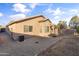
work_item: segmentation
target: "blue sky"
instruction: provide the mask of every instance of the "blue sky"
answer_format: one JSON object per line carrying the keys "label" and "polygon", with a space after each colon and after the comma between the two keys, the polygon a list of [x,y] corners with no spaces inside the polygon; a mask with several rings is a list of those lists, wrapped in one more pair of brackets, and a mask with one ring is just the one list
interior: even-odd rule
{"label": "blue sky", "polygon": [[53,22],[51,23],[57,24],[60,20],[64,20],[67,21],[67,25],[68,24],[71,18],[72,17],[76,15],[78,15],[79,17],[79,4],[77,3],[0,3],[0,24],[3,25],[9,24],[7,23],[13,20],[15,21],[26,17],[38,15],[43,15],[47,18],[48,18]]}

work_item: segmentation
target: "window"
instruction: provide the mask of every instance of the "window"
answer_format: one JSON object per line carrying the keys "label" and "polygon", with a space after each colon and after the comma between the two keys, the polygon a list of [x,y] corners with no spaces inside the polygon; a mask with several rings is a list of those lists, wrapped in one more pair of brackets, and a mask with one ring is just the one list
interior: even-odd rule
{"label": "window", "polygon": [[49,26],[45,26],[45,32],[49,32]]}
{"label": "window", "polygon": [[32,26],[29,26],[29,32],[32,32]]}
{"label": "window", "polygon": [[24,32],[32,32],[32,26],[24,25]]}
{"label": "window", "polygon": [[24,25],[24,32],[28,32],[28,26],[26,25]]}

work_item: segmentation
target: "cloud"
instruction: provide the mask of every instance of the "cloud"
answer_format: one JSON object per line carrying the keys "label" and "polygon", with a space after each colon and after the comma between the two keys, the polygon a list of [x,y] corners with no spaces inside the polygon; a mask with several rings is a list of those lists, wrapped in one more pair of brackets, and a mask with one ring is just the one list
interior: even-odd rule
{"label": "cloud", "polygon": [[12,15],[10,16],[11,20],[16,20],[25,18],[27,16],[24,14],[14,14],[16,15]]}
{"label": "cloud", "polygon": [[79,14],[76,15],[79,16]]}
{"label": "cloud", "polygon": [[65,11],[64,11],[59,8],[53,9],[51,7],[49,8],[44,11],[43,10],[44,14],[47,14],[45,15],[50,16],[48,17],[54,20],[60,20],[63,15],[64,13],[65,15]]}
{"label": "cloud", "polygon": [[28,7],[23,4],[18,3],[13,5],[13,9],[14,11],[23,13],[26,12],[27,13],[31,11],[31,10],[27,8]]}
{"label": "cloud", "polygon": [[72,14],[79,14],[79,10],[77,9],[72,9],[68,11]]}
{"label": "cloud", "polygon": [[47,13],[53,13],[53,9],[49,8],[44,11],[42,12]]}
{"label": "cloud", "polygon": [[77,9],[73,9],[69,11],[77,13],[79,11]]}
{"label": "cloud", "polygon": [[34,3],[30,4],[30,7],[33,9],[39,4],[37,3]]}
{"label": "cloud", "polygon": [[53,22],[56,24],[60,21],[58,20],[63,20],[67,21],[67,25],[68,24],[71,18],[76,15],[79,16],[79,9],[75,8],[75,9],[68,8],[70,9],[65,9],[61,8],[63,9],[58,8],[54,9],[51,7],[50,8],[48,7],[47,9],[43,11],[44,14],[49,17],[52,21]]}
{"label": "cloud", "polygon": [[54,19],[59,19],[60,17],[59,16],[55,16]]}
{"label": "cloud", "polygon": [[0,13],[0,17],[4,16],[3,15],[3,13]]}
{"label": "cloud", "polygon": [[45,10],[44,13],[52,14],[53,16],[62,15],[66,13],[63,11],[59,8],[58,8],[55,10],[51,9],[53,8],[49,8]]}
{"label": "cloud", "polygon": [[53,11],[53,15],[61,15],[65,13],[64,11],[60,10],[60,8],[57,8],[57,9]]}

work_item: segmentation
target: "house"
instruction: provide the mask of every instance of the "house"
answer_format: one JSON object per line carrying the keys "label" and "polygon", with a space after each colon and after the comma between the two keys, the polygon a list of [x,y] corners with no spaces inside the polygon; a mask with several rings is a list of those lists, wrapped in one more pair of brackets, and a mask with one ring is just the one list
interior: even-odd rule
{"label": "house", "polygon": [[29,36],[27,35],[41,36],[47,37],[49,34],[54,33],[55,33],[54,30],[54,26],[50,20],[45,18],[43,15],[37,15],[39,16],[35,16],[27,18],[21,20],[15,21],[7,25],[7,29],[9,30],[8,33],[10,30],[10,35],[16,39],[16,37],[21,36],[19,35],[24,35]]}

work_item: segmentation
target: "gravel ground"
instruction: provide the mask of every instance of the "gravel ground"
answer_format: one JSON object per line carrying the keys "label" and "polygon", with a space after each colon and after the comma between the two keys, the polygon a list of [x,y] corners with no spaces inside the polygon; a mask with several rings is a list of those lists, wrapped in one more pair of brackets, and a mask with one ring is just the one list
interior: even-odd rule
{"label": "gravel ground", "polygon": [[38,53],[42,52],[44,50],[53,44],[55,44],[58,40],[59,42],[59,38],[55,37],[57,38],[42,38],[34,37],[24,40],[26,41],[20,42],[16,41],[12,41],[9,36],[5,33],[0,33],[0,38],[4,39],[3,40],[3,42],[4,43],[0,44],[0,56],[33,56],[38,55]]}

